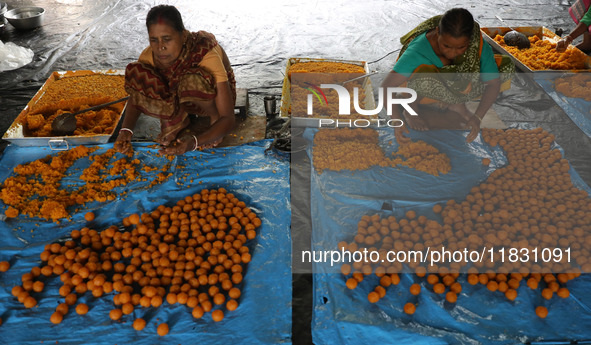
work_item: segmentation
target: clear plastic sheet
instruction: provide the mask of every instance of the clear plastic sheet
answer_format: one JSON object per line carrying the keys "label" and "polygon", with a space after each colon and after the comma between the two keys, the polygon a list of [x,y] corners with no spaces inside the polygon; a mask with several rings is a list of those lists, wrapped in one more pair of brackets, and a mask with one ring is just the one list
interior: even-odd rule
{"label": "clear plastic sheet", "polygon": [[[84,343],[103,344],[151,344],[164,342],[178,344],[209,344],[232,343],[265,344],[290,343],[291,305],[290,236],[289,230],[290,209],[289,202],[289,168],[287,163],[262,154],[269,141],[262,141],[253,144],[186,154],[174,160],[170,171],[174,174],[168,181],[152,188],[145,188],[150,181],[127,185],[125,196],[112,202],[88,204],[73,215],[71,220],[56,224],[38,219],[21,217],[0,223],[0,261],[10,261],[11,267],[6,273],[0,273],[0,316],[3,320],[0,344],[36,344],[43,343],[78,344]],[[99,231],[113,224],[120,224],[122,218],[137,212],[149,212],[161,204],[171,204],[202,189],[224,187],[250,206],[263,222],[255,240],[250,242],[252,260],[247,267],[238,309],[227,313],[222,323],[213,322],[209,313],[197,321],[192,317],[190,308],[177,304],[171,307],[167,302],[158,308],[137,308],[132,315],[122,317],[123,323],[109,320],[109,311],[113,309],[112,294],[95,299],[88,293],[79,299],[89,305],[90,311],[84,316],[77,315],[72,308],[59,326],[48,321],[56,306],[64,300],[57,294],[61,283],[56,275],[46,280],[45,290],[38,295],[38,306],[28,310],[11,295],[12,286],[21,284],[21,275],[40,264],[39,255],[46,244],[66,239],[71,230],[87,226],[83,215],[91,209],[97,217],[89,226]],[[10,173],[15,165],[43,157],[51,152],[43,148],[22,148],[9,146],[0,161],[2,180]],[[162,159],[148,145],[136,144],[134,155],[148,163],[160,163]],[[149,323],[143,331],[137,332],[130,326],[135,317],[142,317]],[[163,339],[157,335],[155,323],[167,322],[171,330]],[[109,144],[100,146],[101,151],[113,146]]]}
{"label": "clear plastic sheet", "polygon": [[[568,97],[557,91],[554,85],[554,79],[546,78],[541,78],[536,80],[537,82],[544,90],[565,112],[574,123],[589,137],[591,137],[591,101],[587,101],[581,98]],[[560,77],[567,77],[572,76],[575,74],[566,74]],[[586,73],[585,76],[591,76],[591,73]]]}
{"label": "clear plastic sheet", "polygon": [[21,47],[11,42],[4,44],[0,41],[0,72],[17,69],[31,62],[34,55],[33,51],[27,48]]}
{"label": "clear plastic sheet", "polygon": [[[516,300],[510,303],[501,292],[491,292],[483,285],[472,286],[466,282],[466,274],[457,279],[463,286],[456,305],[446,302],[444,296],[435,294],[424,280],[419,280],[415,275],[402,274],[400,285],[388,287],[386,297],[371,305],[366,296],[380,283],[374,275],[367,276],[353,291],[346,288],[344,276],[338,272],[340,264],[334,267],[324,263],[314,263],[314,311],[312,325],[313,338],[316,344],[344,343],[349,344],[384,343],[419,344],[509,344],[540,341],[558,341],[591,340],[591,299],[587,293],[591,278],[587,273],[567,284],[571,294],[566,300],[555,296],[549,302],[542,298],[539,290],[533,291],[522,282]],[[438,219],[432,211],[432,205],[450,200],[462,201],[471,187],[483,181],[493,170],[507,164],[502,149],[481,142],[481,135],[469,145],[465,141],[466,131],[432,131],[428,133],[411,131],[412,140],[423,140],[449,155],[453,169],[446,175],[436,177],[407,168],[400,169],[375,167],[365,171],[343,172],[324,171],[319,175],[313,168],[311,173],[312,251],[336,250],[339,241],[351,241],[356,233],[358,220],[365,214],[393,215],[398,218],[411,209],[430,219]],[[395,143],[392,130],[380,132],[380,146],[386,150],[393,148],[388,142]],[[588,192],[591,191],[572,168],[571,179],[576,186]],[[537,305],[545,305],[550,312],[546,319],[537,318],[534,311]],[[422,291],[419,296],[412,296],[409,291],[410,284],[422,281]],[[413,317],[404,313],[403,307],[408,301],[418,305]],[[482,158],[491,158],[491,166],[485,167],[480,162]],[[390,203],[394,211],[385,211],[382,207],[384,202]],[[311,143],[314,132],[309,130],[305,135]],[[413,185],[412,192],[406,190],[406,185]],[[312,158],[313,147],[309,147],[308,154]],[[294,253],[301,249],[294,247]]]}

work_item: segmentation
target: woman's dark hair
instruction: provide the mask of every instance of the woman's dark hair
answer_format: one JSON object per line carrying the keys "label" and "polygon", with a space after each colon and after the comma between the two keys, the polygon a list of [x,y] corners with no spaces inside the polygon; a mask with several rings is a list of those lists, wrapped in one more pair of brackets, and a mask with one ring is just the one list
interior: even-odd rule
{"label": "woman's dark hair", "polygon": [[454,8],[445,12],[440,21],[439,26],[439,34],[447,34],[455,38],[466,37],[471,38],[473,32],[474,24],[474,20],[472,14],[468,10],[461,8]]}
{"label": "woman's dark hair", "polygon": [[178,11],[176,7],[168,5],[157,5],[159,6],[152,7],[148,13],[146,19],[146,25],[149,30],[151,25],[163,22],[179,32],[183,32],[185,29],[180,12]]}

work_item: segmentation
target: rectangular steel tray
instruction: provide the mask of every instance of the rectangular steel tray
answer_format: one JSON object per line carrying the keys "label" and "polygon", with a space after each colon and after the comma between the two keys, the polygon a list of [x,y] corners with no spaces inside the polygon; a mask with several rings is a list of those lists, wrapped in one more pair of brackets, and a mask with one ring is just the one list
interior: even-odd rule
{"label": "rectangular steel tray", "polygon": [[[290,94],[291,84],[288,73],[291,65],[300,62],[330,62],[345,63],[362,66],[366,74],[370,73],[367,63],[364,61],[332,59],[312,58],[302,57],[293,57],[288,59],[285,71],[285,75],[282,88],[282,93],[280,109],[280,117],[291,118],[291,127],[319,127],[320,120],[325,119],[329,119],[329,117],[291,117],[289,111],[291,100]],[[364,103],[364,109],[375,109],[375,102],[373,94],[373,90],[370,78],[365,78],[363,82],[363,87],[366,95]]]}
{"label": "rectangular steel tray", "polygon": [[[77,71],[55,71],[45,82],[20,113],[3,136],[2,139],[6,140],[17,146],[48,146],[52,149],[57,150],[67,150],[71,146],[87,144],[106,144],[113,134],[117,127],[116,125],[111,133],[103,134],[50,137],[25,137],[22,122],[29,108],[36,104],[53,81],[60,79],[66,75],[69,77],[86,75],[91,74],[120,75],[124,75],[124,70],[81,70]],[[118,125],[125,110],[125,106],[116,122]]]}
{"label": "rectangular steel tray", "polygon": [[[498,44],[494,39],[497,35],[503,35],[513,29],[506,27],[482,27],[481,31],[485,40],[497,51],[505,55],[509,55],[516,65],[516,67],[522,71],[529,73],[533,73],[535,75],[543,73],[564,73],[568,70],[533,70],[528,67],[513,55]],[[531,36],[536,35],[545,40],[550,40],[556,42],[560,40],[560,36],[556,35],[553,31],[543,26],[533,26],[531,27],[514,27],[515,30],[522,33],[527,36]],[[577,72],[586,71],[591,71],[591,57],[588,57],[586,65],[588,69],[582,70],[570,70],[567,72],[577,71]],[[571,49],[579,49],[575,47],[571,47]]]}

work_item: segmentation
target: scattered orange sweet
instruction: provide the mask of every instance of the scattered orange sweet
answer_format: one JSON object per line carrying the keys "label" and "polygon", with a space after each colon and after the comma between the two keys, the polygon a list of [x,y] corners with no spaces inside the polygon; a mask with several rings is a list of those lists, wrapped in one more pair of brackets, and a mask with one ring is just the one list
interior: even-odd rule
{"label": "scattered orange sweet", "polygon": [[196,306],[192,311],[192,315],[193,317],[198,319],[202,317],[203,317],[204,313],[205,313],[204,309],[200,306]]}
{"label": "scattered orange sweet", "polygon": [[404,305],[404,312],[407,314],[411,315],[415,313],[416,309],[416,308],[415,304],[409,302]]}
{"label": "scattered orange sweet", "polygon": [[57,324],[61,323],[63,319],[63,314],[57,311],[51,315],[50,320],[52,323]]}
{"label": "scattered orange sweet", "polygon": [[83,303],[81,303],[77,305],[75,309],[77,314],[82,315],[83,315],[87,314],[89,309],[87,305]]}
{"label": "scattered orange sweet", "polygon": [[380,285],[386,288],[392,285],[392,280],[391,276],[385,275],[380,278]]}
{"label": "scattered orange sweet", "polygon": [[457,301],[457,295],[456,293],[452,291],[448,291],[446,294],[446,300],[451,303],[456,303]]}
{"label": "scattered orange sweet", "polygon": [[441,294],[445,292],[445,285],[441,283],[436,283],[433,287],[434,292],[438,294]]}
{"label": "scattered orange sweet", "polygon": [[135,330],[140,331],[144,329],[146,325],[146,321],[145,320],[141,318],[136,318],[133,323],[133,327]]}
{"label": "scattered orange sweet", "polygon": [[487,287],[488,289],[493,292],[498,290],[499,284],[495,281],[491,281],[493,280],[489,281],[488,280]]}
{"label": "scattered orange sweet", "polygon": [[546,318],[548,314],[548,311],[546,307],[542,306],[537,306],[535,310],[537,316],[541,318]]}
{"label": "scattered orange sweet", "polygon": [[10,265],[8,261],[0,261],[0,272],[7,272],[10,267]]}
{"label": "scattered orange sweet", "polygon": [[386,293],[386,291],[384,287],[380,285],[377,285],[374,290],[378,295],[380,299],[385,297]]}
{"label": "scattered orange sweet", "polygon": [[358,284],[358,282],[357,280],[353,278],[349,278],[346,282],[346,287],[352,290],[356,288]]}
{"label": "scattered orange sweet", "polygon": [[415,283],[411,285],[409,290],[412,295],[419,295],[421,290],[421,286],[418,284]]}
{"label": "scattered orange sweet", "polygon": [[37,304],[37,303],[36,299],[31,296],[27,296],[29,297],[25,297],[23,304],[24,304],[25,308],[32,308],[36,306]]}
{"label": "scattered orange sweet", "polygon": [[95,218],[95,214],[92,212],[87,212],[84,217],[86,221],[90,222],[94,220]]}
{"label": "scattered orange sweet", "polygon": [[222,321],[224,317],[224,314],[222,310],[218,309],[217,309],[213,311],[212,312],[211,314],[213,321],[218,322]]}
{"label": "scattered orange sweet", "polygon": [[226,308],[228,311],[232,311],[236,310],[238,306],[238,302],[236,300],[230,299],[226,304]]}
{"label": "scattered orange sweet", "polygon": [[517,291],[514,289],[508,289],[505,293],[506,298],[511,301],[515,300],[515,299],[517,296]]}
{"label": "scattered orange sweet", "polygon": [[369,293],[367,297],[369,302],[371,303],[375,303],[379,301],[380,298],[378,293],[374,291],[373,291]]}
{"label": "scattered orange sweet", "polygon": [[557,290],[557,295],[562,298],[568,298],[570,296],[570,292],[569,292],[568,288],[562,287]]}
{"label": "scattered orange sweet", "polygon": [[166,323],[162,323],[157,326],[157,334],[160,336],[164,336],[168,334],[169,332],[169,327]]}
{"label": "scattered orange sweet", "polygon": [[122,318],[123,313],[121,309],[114,309],[110,311],[109,315],[111,319],[116,321]]}
{"label": "scattered orange sweet", "polygon": [[552,290],[548,288],[544,288],[542,291],[542,297],[548,300],[550,300],[551,299],[553,295],[553,291]]}
{"label": "scattered orange sweet", "polygon": [[68,305],[65,303],[60,303],[56,308],[56,312],[58,312],[62,314],[62,315],[66,315],[69,309]]}

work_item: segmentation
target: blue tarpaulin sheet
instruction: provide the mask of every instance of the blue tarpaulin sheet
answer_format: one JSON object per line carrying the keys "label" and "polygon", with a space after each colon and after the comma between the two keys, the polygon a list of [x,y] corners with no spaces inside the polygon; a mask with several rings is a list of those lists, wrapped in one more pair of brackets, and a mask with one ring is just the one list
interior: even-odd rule
{"label": "blue tarpaulin sheet", "polygon": [[[366,296],[380,283],[375,275],[367,276],[353,291],[346,288],[344,276],[338,272],[339,265],[332,267],[328,264],[314,262],[314,306],[312,332],[315,344],[358,344],[379,343],[414,344],[512,344],[530,341],[578,340],[591,339],[591,298],[588,293],[591,286],[591,277],[587,274],[568,282],[571,297],[563,299],[555,297],[548,301],[543,299],[539,291],[533,291],[522,282],[516,299],[511,302],[500,292],[491,292],[483,285],[469,285],[464,274],[458,279],[463,288],[455,305],[446,302],[443,295],[435,294],[425,280],[413,274],[402,274],[400,285],[390,286],[385,297],[372,305]],[[319,174],[313,169],[311,175],[312,251],[336,250],[338,242],[352,240],[357,230],[357,221],[365,214],[395,215],[398,219],[411,209],[428,218],[439,220],[432,210],[432,205],[452,199],[459,201],[464,199],[471,187],[483,182],[491,172],[507,163],[503,149],[483,143],[481,135],[471,144],[465,142],[466,131],[440,131],[418,132],[411,130],[411,139],[428,142],[449,156],[452,168],[448,174],[437,177],[408,168],[373,167],[364,171],[346,171],[338,172],[326,170]],[[384,151],[397,151],[392,129],[380,131],[380,145]],[[535,316],[535,306],[545,305],[550,312],[545,320]],[[579,188],[590,190],[571,168],[572,181]],[[416,312],[411,316],[404,313],[403,306],[408,302],[416,303]],[[410,295],[409,288],[412,283],[420,283],[423,291],[417,296]],[[311,142],[316,131],[308,130],[304,136]],[[385,211],[382,207],[385,202],[393,205],[393,211]],[[491,163],[488,167],[481,164],[482,158],[491,158]],[[313,145],[309,145],[308,156],[313,157]]]}
{"label": "blue tarpaulin sheet", "polygon": [[[156,344],[160,343],[181,344],[274,344],[291,342],[291,272],[289,166],[287,161],[263,154],[268,140],[240,146],[193,152],[175,158],[172,162],[159,155],[151,144],[134,144],[134,158],[138,158],[143,164],[154,167],[170,163],[173,175],[163,183],[150,187],[150,182],[157,172],[141,172],[148,181],[140,181],[115,189],[120,195],[116,200],[102,203],[94,202],[75,208],[71,219],[58,224],[22,216],[0,222],[0,261],[10,261],[11,267],[6,273],[0,273],[0,316],[3,321],[0,333],[0,344],[84,344]],[[87,226],[99,231],[111,225],[119,225],[123,218],[133,213],[152,212],[159,204],[171,205],[205,188],[224,188],[248,205],[263,220],[255,239],[247,242],[252,254],[252,260],[246,267],[238,309],[226,313],[223,321],[215,323],[208,312],[202,319],[193,319],[190,308],[181,304],[170,305],[166,302],[158,308],[136,308],[133,314],[125,316],[118,322],[109,319],[109,313],[114,307],[111,294],[96,299],[88,292],[78,299],[89,305],[89,313],[81,317],[71,307],[61,324],[53,325],[49,320],[57,305],[65,300],[57,293],[61,283],[58,276],[48,278],[43,293],[37,294],[38,306],[28,310],[11,295],[12,286],[21,285],[21,276],[40,264],[39,255],[46,244],[66,239],[72,230]],[[0,160],[0,180],[7,179],[15,166],[56,153],[46,148],[17,147],[9,146]],[[76,171],[89,165],[82,159],[67,172],[74,172],[61,184],[75,184]],[[146,329],[138,332],[132,328],[133,319],[143,317],[147,322]],[[162,338],[156,334],[156,324],[167,322],[171,331]],[[96,218],[90,225],[84,221],[84,213],[94,211]],[[101,154],[113,145],[99,145],[95,154]],[[7,207],[1,204],[2,213]]]}
{"label": "blue tarpaulin sheet", "polygon": [[559,92],[556,91],[553,79],[536,79],[536,81],[544,90],[564,111],[573,122],[589,137],[591,137],[591,101],[587,101],[583,99],[579,98],[568,97]]}

